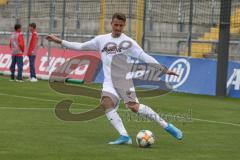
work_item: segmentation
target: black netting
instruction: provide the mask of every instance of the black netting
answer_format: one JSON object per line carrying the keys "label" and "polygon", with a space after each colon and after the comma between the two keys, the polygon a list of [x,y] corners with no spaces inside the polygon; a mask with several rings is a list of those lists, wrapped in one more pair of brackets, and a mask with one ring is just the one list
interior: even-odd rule
{"label": "black netting", "polygon": [[[145,40],[144,38],[145,50],[150,52],[159,53],[187,55],[188,49],[188,38],[190,34],[190,26],[192,31],[191,37],[192,39],[192,54],[207,55],[213,55],[216,53],[218,40],[220,16],[221,0],[191,0],[176,0],[66,0],[65,14],[63,14],[64,0],[32,0],[30,4],[28,0],[10,0],[8,4],[0,7],[0,31],[12,31],[17,19],[23,26],[25,32],[29,21],[37,23],[39,32],[44,33],[49,33],[50,17],[53,16],[53,26],[52,33],[60,35],[63,33],[63,24],[65,37],[67,40],[84,41],[100,33],[99,30],[104,29],[106,33],[111,31],[110,21],[113,13],[118,12],[124,13],[127,18],[127,25],[124,32],[135,39],[137,34],[137,22],[142,21],[145,29],[141,32],[145,32]],[[240,39],[240,0],[232,0],[231,17],[231,37],[230,54],[235,55],[239,55],[240,51],[239,43]],[[31,5],[31,13],[29,18],[29,5]],[[101,21],[106,25],[101,29]],[[51,8],[51,2],[54,2],[53,8]],[[63,17],[65,17],[65,23],[63,23]],[[192,17],[189,16],[192,10]],[[0,43],[5,40],[5,36]],[[78,36],[70,36],[73,34]],[[104,22],[102,21],[104,17]]]}

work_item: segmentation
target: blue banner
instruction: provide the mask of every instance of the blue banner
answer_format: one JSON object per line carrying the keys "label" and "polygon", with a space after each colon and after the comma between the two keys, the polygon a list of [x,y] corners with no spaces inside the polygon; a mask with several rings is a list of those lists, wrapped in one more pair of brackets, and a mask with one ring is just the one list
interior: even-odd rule
{"label": "blue banner", "polygon": [[[179,77],[166,75],[160,79],[169,83],[173,86],[174,91],[181,92],[197,94],[211,95],[215,95],[216,89],[217,60],[207,59],[191,58],[171,56],[153,55],[153,56],[159,63],[163,64],[172,70],[179,74]],[[228,96],[231,97],[240,98],[240,62],[234,62],[230,61],[228,69],[228,77],[227,88]],[[103,73],[101,70],[97,76],[95,83],[96,82],[103,82]]]}

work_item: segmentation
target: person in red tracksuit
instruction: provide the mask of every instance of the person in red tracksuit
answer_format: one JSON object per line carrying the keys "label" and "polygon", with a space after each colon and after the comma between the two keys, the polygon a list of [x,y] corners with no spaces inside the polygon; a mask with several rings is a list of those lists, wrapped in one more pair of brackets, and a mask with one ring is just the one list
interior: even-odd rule
{"label": "person in red tracksuit", "polygon": [[25,45],[24,44],[24,38],[22,33],[21,32],[21,25],[19,24],[15,24],[14,29],[15,27],[15,31],[16,32],[12,33],[10,41],[10,47],[12,54],[12,62],[10,67],[11,75],[11,80],[12,82],[15,78],[15,67],[17,63],[18,70],[18,74],[16,80],[18,82],[23,82],[22,72],[23,70],[23,54]]}
{"label": "person in red tracksuit", "polygon": [[27,54],[29,58],[30,66],[30,81],[33,82],[37,82],[37,80],[35,70],[35,61],[38,49],[38,34],[36,30],[36,24],[34,23],[30,23],[32,24],[29,24],[30,36],[28,43],[28,47]]}

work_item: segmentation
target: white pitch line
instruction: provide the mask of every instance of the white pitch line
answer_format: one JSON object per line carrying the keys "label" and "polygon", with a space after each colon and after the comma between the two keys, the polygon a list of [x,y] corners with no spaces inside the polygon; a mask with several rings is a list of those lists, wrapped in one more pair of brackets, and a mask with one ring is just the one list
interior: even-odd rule
{"label": "white pitch line", "polygon": [[[35,107],[28,107],[30,108],[26,107],[5,107],[5,105],[0,105],[0,111],[1,109],[12,110],[55,110],[55,107],[49,108],[51,107],[45,107],[39,108],[41,107],[37,108],[39,107],[33,108]],[[90,108],[72,108],[69,110],[75,110],[86,111],[92,109]]]}
{"label": "white pitch line", "polygon": [[[49,99],[45,99],[33,97],[28,97],[24,96],[14,95],[4,93],[0,93],[0,95],[7,96],[15,97],[18,98],[22,98],[32,100],[42,101],[51,102],[59,102],[62,100],[55,100]],[[91,105],[82,103],[72,103],[76,105],[81,105],[90,106],[91,107],[95,105]]]}
{"label": "white pitch line", "polygon": [[[60,102],[61,100],[44,99],[40,98],[32,97],[23,96],[8,94],[4,93],[0,93],[0,95],[6,96],[10,96],[13,97],[26,99],[39,101],[54,102]],[[54,108],[46,108],[48,107],[42,108],[31,108],[33,107],[29,108],[11,107],[7,107],[3,106],[5,107],[0,107],[0,109],[11,109],[13,108],[17,110],[17,109],[21,110],[25,110],[29,109],[34,110],[34,109],[36,110],[40,109],[38,110],[42,109],[44,110],[45,109],[56,109]],[[82,103],[73,103],[74,105],[85,106],[93,107],[97,107],[98,104],[94,105]],[[72,109],[75,110],[89,110],[92,108],[87,109],[79,108],[80,109],[76,108],[71,108],[72,111]],[[129,111],[125,109],[126,110],[122,109],[118,109],[118,110],[123,111]]]}
{"label": "white pitch line", "polygon": [[[9,96],[20,98],[28,99],[33,100],[45,101],[52,102],[58,102],[61,100],[44,99],[33,97],[29,97],[16,95],[12,95],[4,93],[0,93],[0,95]],[[228,122],[224,122],[218,121],[210,120],[195,118],[190,118],[195,121],[199,121],[203,122],[219,124],[235,126],[240,127],[240,124],[232,123]],[[5,109],[26,110],[52,110],[56,108],[30,108],[14,107],[0,107],[0,109]],[[94,107],[96,107],[96,105],[92,105],[80,103],[74,103],[72,104],[78,105]],[[70,110],[82,110],[82,111],[86,110],[90,110],[90,108],[88,109],[87,109],[74,108]],[[127,111],[129,110],[119,109],[117,110],[122,111]],[[4,106],[2,105],[0,105],[0,106]]]}
{"label": "white pitch line", "polygon": [[228,122],[224,122],[211,120],[207,120],[195,118],[192,118],[193,120],[198,121],[206,122],[211,123],[222,124],[226,125],[230,125],[240,127],[240,124],[232,123]]}
{"label": "white pitch line", "polygon": [[30,108],[22,107],[5,107],[5,105],[0,105],[1,106],[0,109],[1,109],[5,110],[3,109],[8,110],[52,110],[55,108],[50,108],[44,107],[40,108],[36,108],[28,107]]}

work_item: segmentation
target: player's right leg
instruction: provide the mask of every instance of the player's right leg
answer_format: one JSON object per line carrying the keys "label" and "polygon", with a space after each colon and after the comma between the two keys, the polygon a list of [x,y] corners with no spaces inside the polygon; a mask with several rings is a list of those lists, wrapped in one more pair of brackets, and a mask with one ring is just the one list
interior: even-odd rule
{"label": "player's right leg", "polygon": [[12,60],[10,68],[11,75],[10,79],[12,82],[15,78],[15,70],[16,60],[16,56],[12,56]]}
{"label": "player's right leg", "polygon": [[117,144],[115,145],[124,144],[132,144],[132,141],[130,137],[129,137],[127,132],[124,126],[121,118],[117,112],[117,108],[116,108],[119,102],[119,100],[116,96],[109,94],[111,93],[103,92],[102,95],[101,102],[101,106],[104,108],[106,116],[110,122],[118,132],[120,135],[120,137],[116,140],[108,143],[111,144]]}
{"label": "player's right leg", "polygon": [[17,80],[19,82],[23,82],[22,71],[23,73],[23,57],[21,56],[17,56],[16,60],[17,62],[18,71]]}

